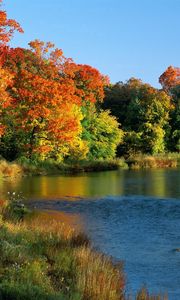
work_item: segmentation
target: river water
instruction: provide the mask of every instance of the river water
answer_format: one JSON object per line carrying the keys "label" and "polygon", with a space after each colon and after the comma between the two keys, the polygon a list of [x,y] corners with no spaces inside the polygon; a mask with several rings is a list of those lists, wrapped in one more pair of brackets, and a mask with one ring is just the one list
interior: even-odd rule
{"label": "river water", "polygon": [[10,181],[0,182],[0,196],[6,195],[8,191],[22,192],[23,194],[34,207],[48,212],[50,218],[58,218],[58,212],[61,219],[80,226],[88,234],[92,241],[94,247],[111,256],[115,260],[123,260],[127,279],[127,289],[128,293],[134,294],[142,285],[146,285],[150,291],[155,292],[168,293],[170,300],[180,300],[180,174],[178,169],[159,169],[157,170],[145,170],[131,171],[127,170],[82,174],[70,176],[50,176],[28,177],[14,181]]}

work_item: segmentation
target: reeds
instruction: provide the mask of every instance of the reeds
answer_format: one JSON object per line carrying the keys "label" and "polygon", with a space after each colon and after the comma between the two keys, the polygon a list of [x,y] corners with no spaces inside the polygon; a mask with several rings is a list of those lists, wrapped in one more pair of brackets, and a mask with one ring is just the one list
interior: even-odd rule
{"label": "reeds", "polygon": [[130,169],[139,169],[158,168],[173,168],[177,167],[178,162],[177,158],[169,155],[162,155],[152,156],[146,155],[140,154],[142,155],[136,155],[127,159],[126,162],[128,165]]}
{"label": "reeds", "polygon": [[16,177],[21,175],[23,171],[21,166],[15,163],[10,163],[4,160],[0,160],[0,177]]}

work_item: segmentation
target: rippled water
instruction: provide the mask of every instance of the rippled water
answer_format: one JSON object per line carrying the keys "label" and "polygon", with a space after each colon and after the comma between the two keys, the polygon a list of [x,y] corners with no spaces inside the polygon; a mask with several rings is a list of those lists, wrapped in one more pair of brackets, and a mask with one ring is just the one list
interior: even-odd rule
{"label": "rippled water", "polygon": [[66,216],[76,216],[76,222],[80,222],[84,229],[90,236],[95,247],[104,252],[112,256],[115,260],[119,259],[124,260],[127,277],[127,287],[128,291],[133,293],[145,283],[152,292],[168,292],[170,300],[180,300],[180,251],[176,251],[180,248],[180,183],[179,170],[169,170],[130,171],[126,170],[118,172],[117,171],[88,174],[83,174],[74,176],[48,177],[39,177],[25,178],[19,182],[13,183],[7,182],[1,186],[1,193],[3,194],[10,190],[15,190],[22,191],[30,200],[33,205],[41,209],[64,212]]}

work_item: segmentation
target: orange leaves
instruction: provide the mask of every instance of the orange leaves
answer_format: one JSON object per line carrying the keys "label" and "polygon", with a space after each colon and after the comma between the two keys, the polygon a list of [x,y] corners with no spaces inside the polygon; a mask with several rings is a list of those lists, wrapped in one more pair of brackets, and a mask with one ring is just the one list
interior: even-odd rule
{"label": "orange leaves", "polygon": [[13,82],[13,76],[6,70],[4,70],[0,65],[0,117],[1,115],[0,124],[0,137],[5,133],[6,125],[3,121],[2,114],[3,116],[4,111],[5,111],[10,107],[12,102],[12,98],[10,96],[7,91],[7,89],[11,87]]}
{"label": "orange leaves", "polygon": [[[104,97],[104,86],[108,84],[108,78],[101,75],[99,71],[92,67],[87,65],[77,65],[77,69],[75,71],[75,80],[77,89],[81,91],[80,93],[81,93],[83,100],[88,101],[94,103],[98,101],[102,102],[102,101]],[[77,93],[79,92],[78,90]]]}
{"label": "orange leaves", "polygon": [[11,85],[12,87],[13,80],[13,76],[6,70],[4,70],[0,65],[0,112],[4,109],[8,107],[10,104],[12,99],[11,98],[7,91],[8,87],[9,89]]}
{"label": "orange leaves", "polygon": [[36,39],[36,40],[30,42],[29,45],[32,50],[39,58],[43,58],[50,50],[52,48],[54,48],[54,44],[50,43],[51,42],[46,43],[42,41],[40,41]]}
{"label": "orange leaves", "polygon": [[160,76],[159,81],[163,88],[167,91],[168,91],[173,87],[180,84],[180,68],[169,66],[164,73]]}
{"label": "orange leaves", "polygon": [[[1,47],[0,52],[0,56],[3,68],[7,72],[13,76],[13,85],[11,85],[11,78],[7,77],[4,92],[8,88],[8,96],[11,101],[6,101],[12,111],[13,123],[13,127],[23,138],[24,150],[30,154],[36,152],[44,153],[53,152],[53,147],[57,149],[64,147],[66,155],[69,147],[76,141],[79,143],[82,127],[81,121],[83,117],[81,111],[81,107],[91,103],[95,103],[102,100],[104,96],[104,85],[108,82],[107,78],[103,77],[96,69],[86,65],[77,65],[70,59],[65,58],[61,49],[54,49],[54,45],[50,43],[45,43],[38,40],[29,43],[31,49]],[[4,127],[1,125],[1,135],[4,131]]]}
{"label": "orange leaves", "polygon": [[[23,33],[23,31],[19,23],[14,20],[10,19],[7,18],[7,15],[5,11],[0,10],[0,46],[4,45],[8,43],[12,37],[14,33],[14,31],[19,31],[17,32]],[[0,1],[0,5],[2,4],[2,0]]]}
{"label": "orange leaves", "polygon": [[4,132],[5,132],[6,126],[1,124],[0,122],[0,137],[3,136]]}

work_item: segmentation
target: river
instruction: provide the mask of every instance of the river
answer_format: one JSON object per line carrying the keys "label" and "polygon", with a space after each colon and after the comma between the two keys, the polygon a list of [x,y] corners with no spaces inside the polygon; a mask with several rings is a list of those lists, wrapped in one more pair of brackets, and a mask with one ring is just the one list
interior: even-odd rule
{"label": "river", "polygon": [[151,292],[157,292],[168,293],[170,300],[180,300],[180,174],[178,169],[157,169],[152,170],[124,170],[62,176],[48,176],[26,177],[18,180],[10,181],[0,181],[0,193],[1,197],[11,191],[21,192],[33,206],[43,211],[47,211],[50,218],[59,218],[68,221],[74,225],[80,226],[90,237],[95,248],[111,256],[115,260],[123,260],[127,279],[127,289],[128,293],[134,294],[142,285],[146,285]]}

